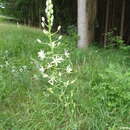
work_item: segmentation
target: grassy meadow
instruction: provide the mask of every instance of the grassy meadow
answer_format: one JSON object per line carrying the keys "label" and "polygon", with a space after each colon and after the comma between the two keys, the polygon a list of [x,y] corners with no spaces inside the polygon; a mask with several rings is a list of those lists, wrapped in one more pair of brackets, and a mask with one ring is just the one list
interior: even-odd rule
{"label": "grassy meadow", "polygon": [[[45,89],[48,85],[42,78],[38,79],[34,78],[36,71],[32,62],[32,59],[37,57],[37,53],[41,48],[45,48],[44,46],[37,43],[36,39],[38,38],[44,41],[47,41],[47,39],[44,35],[41,30],[35,28],[31,28],[22,26],[18,26],[14,24],[6,24],[0,23],[0,130],[117,130],[130,127],[130,58],[129,49],[107,49],[99,48],[95,46],[91,46],[85,50],[80,50],[76,48],[76,39],[74,35],[68,35],[63,37],[62,44],[61,48],[56,51],[61,51],[67,48],[71,53],[71,59],[74,66],[74,72],[69,78],[73,79],[77,79],[75,83],[68,88],[73,92],[73,96],[70,98],[68,94],[68,99],[70,99],[70,103],[67,108],[66,108],[64,103],[60,102],[56,97],[55,94],[50,95]],[[71,106],[71,99],[73,99],[74,107]]]}

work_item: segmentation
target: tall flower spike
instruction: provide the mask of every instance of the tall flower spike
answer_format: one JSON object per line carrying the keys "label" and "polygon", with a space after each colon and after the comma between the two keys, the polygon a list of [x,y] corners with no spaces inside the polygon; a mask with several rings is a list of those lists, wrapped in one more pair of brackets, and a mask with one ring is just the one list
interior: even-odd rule
{"label": "tall flower spike", "polygon": [[60,31],[61,28],[60,24],[57,29],[57,31]]}

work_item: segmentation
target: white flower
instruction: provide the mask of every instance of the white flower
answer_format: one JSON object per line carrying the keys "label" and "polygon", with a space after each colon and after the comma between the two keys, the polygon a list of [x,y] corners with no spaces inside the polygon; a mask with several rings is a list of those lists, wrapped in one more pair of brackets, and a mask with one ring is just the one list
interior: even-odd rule
{"label": "white flower", "polygon": [[67,58],[69,58],[70,53],[67,51],[69,50],[65,50],[64,53]]}
{"label": "white flower", "polygon": [[59,40],[61,40],[62,39],[62,35],[60,35],[58,39]]}
{"label": "white flower", "polygon": [[51,0],[47,0],[46,3],[47,8],[50,4],[52,4],[52,1]]}
{"label": "white flower", "polygon": [[61,28],[61,26],[58,26],[57,30],[58,32]]}
{"label": "white flower", "polygon": [[45,57],[45,53],[44,50],[42,50],[38,52],[38,56],[42,61]]}
{"label": "white flower", "polygon": [[39,43],[41,43],[43,42],[39,39],[37,39],[38,44]]}
{"label": "white flower", "polygon": [[66,69],[67,74],[68,73],[71,73],[72,71],[72,69],[70,65],[68,65]]}
{"label": "white flower", "polygon": [[22,72],[24,71],[23,68],[20,68],[19,71]]}
{"label": "white flower", "polygon": [[40,72],[43,73],[44,73],[45,69],[41,66],[39,69]]}
{"label": "white flower", "polygon": [[51,78],[48,82],[49,84],[53,86],[55,82],[56,82],[55,77],[51,77]]}
{"label": "white flower", "polygon": [[53,62],[52,63],[56,65],[57,67],[58,65],[58,64],[62,62],[64,59],[63,58],[59,56],[56,56],[52,58],[53,60]]}
{"label": "white flower", "polygon": [[52,64],[48,63],[47,68],[48,69],[52,67]]}

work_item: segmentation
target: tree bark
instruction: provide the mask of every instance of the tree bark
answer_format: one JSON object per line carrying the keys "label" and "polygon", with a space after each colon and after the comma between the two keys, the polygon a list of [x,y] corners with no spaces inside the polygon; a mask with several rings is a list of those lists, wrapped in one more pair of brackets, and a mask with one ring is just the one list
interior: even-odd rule
{"label": "tree bark", "polygon": [[85,48],[88,44],[89,40],[88,42],[88,37],[87,32],[88,26],[87,11],[87,0],[78,0],[78,37],[79,35],[78,46],[80,48]]}
{"label": "tree bark", "polygon": [[96,15],[97,0],[78,0],[78,37],[79,35],[78,46],[79,48],[83,48],[88,47],[89,43],[91,43],[93,41],[94,37],[94,27]]}

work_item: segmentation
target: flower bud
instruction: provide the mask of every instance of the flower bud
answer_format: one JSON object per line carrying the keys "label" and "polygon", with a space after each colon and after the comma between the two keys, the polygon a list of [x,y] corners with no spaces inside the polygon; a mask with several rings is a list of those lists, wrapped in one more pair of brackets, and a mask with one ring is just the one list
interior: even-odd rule
{"label": "flower bud", "polygon": [[45,18],[43,17],[42,16],[42,21],[45,22]]}
{"label": "flower bud", "polygon": [[45,24],[42,22],[41,24],[44,29],[45,25]]}
{"label": "flower bud", "polygon": [[60,31],[61,28],[60,24],[57,29],[57,31]]}
{"label": "flower bud", "polygon": [[58,39],[59,40],[61,40],[62,39],[62,35],[60,35]]}

